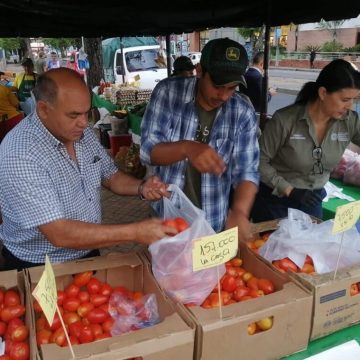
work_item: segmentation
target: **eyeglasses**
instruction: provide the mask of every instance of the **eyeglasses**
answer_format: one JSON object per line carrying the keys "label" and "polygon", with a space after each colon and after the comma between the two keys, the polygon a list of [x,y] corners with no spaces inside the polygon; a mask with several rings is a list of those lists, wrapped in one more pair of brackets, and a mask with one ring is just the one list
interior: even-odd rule
{"label": "eyeglasses", "polygon": [[322,157],[322,148],[319,146],[315,146],[312,151],[312,156],[316,161],[313,166],[312,173],[313,174],[323,174],[324,168],[323,170],[323,165],[321,161]]}

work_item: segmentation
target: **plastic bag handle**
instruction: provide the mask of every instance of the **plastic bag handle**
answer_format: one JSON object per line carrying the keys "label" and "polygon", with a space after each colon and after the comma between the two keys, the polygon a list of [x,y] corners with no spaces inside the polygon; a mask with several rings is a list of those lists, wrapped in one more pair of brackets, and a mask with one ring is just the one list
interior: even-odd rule
{"label": "plastic bag handle", "polygon": [[[184,203],[185,204],[193,209],[194,209],[195,212],[199,213],[203,213],[203,211],[194,205],[186,195],[179,187],[178,185],[174,184],[170,184],[167,189],[167,190],[172,192],[178,196],[181,204],[181,206],[182,208]],[[166,200],[171,201],[168,199],[164,198],[162,199]]]}

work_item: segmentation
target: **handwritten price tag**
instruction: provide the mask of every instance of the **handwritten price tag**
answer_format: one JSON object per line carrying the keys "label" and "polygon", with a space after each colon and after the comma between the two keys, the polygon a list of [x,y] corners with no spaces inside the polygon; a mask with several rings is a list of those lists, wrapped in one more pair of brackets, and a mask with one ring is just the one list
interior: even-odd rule
{"label": "handwritten price tag", "polygon": [[236,256],[238,248],[238,229],[236,227],[217,234],[197,239],[193,243],[192,255],[193,263],[193,271],[196,271],[212,267],[226,262]]}
{"label": "handwritten price tag", "polygon": [[56,310],[57,306],[57,292],[55,278],[53,270],[51,264],[47,255],[46,254],[45,268],[40,280],[35,288],[32,293],[35,298],[39,303],[50,325],[52,324]]}
{"label": "handwritten price tag", "polygon": [[359,218],[360,212],[360,201],[356,201],[336,208],[336,211],[332,233],[335,234],[343,232],[351,228],[355,225]]}

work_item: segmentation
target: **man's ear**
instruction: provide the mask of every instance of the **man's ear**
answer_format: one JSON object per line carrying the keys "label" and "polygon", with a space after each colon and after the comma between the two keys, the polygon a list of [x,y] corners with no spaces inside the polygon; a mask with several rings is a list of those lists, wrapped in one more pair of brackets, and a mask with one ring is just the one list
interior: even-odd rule
{"label": "man's ear", "polygon": [[44,101],[43,100],[39,100],[37,103],[36,107],[37,111],[38,114],[40,119],[47,119],[49,115],[49,108],[48,104]]}

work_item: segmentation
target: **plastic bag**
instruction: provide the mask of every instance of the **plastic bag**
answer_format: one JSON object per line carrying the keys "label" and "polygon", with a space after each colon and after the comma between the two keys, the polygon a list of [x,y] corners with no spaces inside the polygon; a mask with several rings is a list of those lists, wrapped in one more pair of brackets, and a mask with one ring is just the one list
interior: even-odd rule
{"label": "plastic bag", "polygon": [[[335,270],[340,247],[342,234],[332,235],[333,221],[331,220],[325,221],[319,224],[313,223],[310,216],[299,210],[289,209],[288,218],[284,219],[279,222],[279,228],[271,234],[265,245],[260,248],[259,253],[270,262],[288,257],[298,266],[302,269],[305,260],[307,254],[313,259],[315,271],[320,274],[330,272]],[[343,233],[343,242],[339,264],[339,269],[356,264],[360,262],[360,236],[355,227]]]}
{"label": "plastic bag", "polygon": [[157,303],[155,294],[149,294],[145,295],[139,299],[133,299],[123,294],[115,292],[111,296],[109,302],[109,312],[114,320],[114,323],[111,330],[111,335],[113,336],[123,334],[141,329],[143,328],[152,326],[160,322]]}
{"label": "plastic bag", "polygon": [[216,285],[218,280],[218,270],[220,279],[225,272],[225,268],[224,264],[218,266],[219,270],[215,267],[194,272],[192,269],[192,240],[215,233],[205,218],[204,212],[200,209],[194,206],[178,186],[171,184],[168,190],[173,192],[173,196],[179,197],[179,208],[174,205],[169,199],[163,197],[163,210],[164,218],[169,218],[182,217],[190,224],[189,228],[173,237],[166,237],[150,245],[149,250],[152,256],[152,268],[154,276],[165,291],[170,297],[176,301],[186,304],[192,303],[198,305],[202,303]]}
{"label": "plastic bag", "polygon": [[350,163],[351,164],[353,160],[353,159],[357,157],[357,153],[354,152],[348,149],[346,149],[339,162],[331,172],[330,177],[336,179],[343,179],[344,174]]}
{"label": "plastic bag", "polygon": [[348,163],[345,171],[343,175],[343,181],[345,184],[349,184],[357,186],[360,186],[360,155],[356,154]]}

